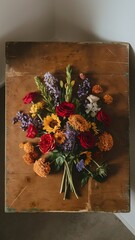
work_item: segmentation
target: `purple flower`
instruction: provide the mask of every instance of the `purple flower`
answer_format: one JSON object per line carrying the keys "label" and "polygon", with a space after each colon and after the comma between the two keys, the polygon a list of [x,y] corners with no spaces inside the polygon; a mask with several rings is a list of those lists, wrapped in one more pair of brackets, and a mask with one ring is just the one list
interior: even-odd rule
{"label": "purple flower", "polygon": [[66,135],[66,139],[64,143],[64,144],[61,145],[62,149],[66,152],[70,151],[74,151],[73,150],[75,146],[76,138],[76,131],[75,131],[72,129],[71,128],[67,122],[66,124],[66,129],[65,133]]}
{"label": "purple flower", "polygon": [[30,124],[33,124],[36,128],[40,130],[42,127],[42,123],[40,119],[36,116],[37,117],[33,118],[28,114],[21,112],[23,111],[18,111],[16,115],[16,117],[14,117],[12,123],[14,124],[18,122],[22,123],[21,124],[21,127],[23,131],[26,131]]}
{"label": "purple flower", "polygon": [[79,172],[83,170],[84,168],[84,160],[82,158],[76,165],[76,167]]}
{"label": "purple flower", "polygon": [[82,84],[79,84],[78,91],[77,91],[79,99],[80,98],[87,96],[90,90],[91,86],[90,87],[90,82],[88,78],[84,79],[86,80],[83,80]]}
{"label": "purple flower", "polygon": [[44,79],[44,80],[47,90],[50,94],[54,101],[55,106],[58,105],[60,96],[60,91],[58,87],[58,81],[51,73],[47,72],[46,74],[45,72]]}

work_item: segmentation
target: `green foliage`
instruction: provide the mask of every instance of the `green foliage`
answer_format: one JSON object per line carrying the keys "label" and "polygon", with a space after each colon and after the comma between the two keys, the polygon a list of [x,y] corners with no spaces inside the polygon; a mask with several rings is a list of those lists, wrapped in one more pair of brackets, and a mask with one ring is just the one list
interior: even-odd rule
{"label": "green foliage", "polygon": [[66,90],[65,96],[65,100],[66,102],[70,102],[72,97],[72,89],[75,83],[76,82],[72,81],[71,76],[72,70],[70,65],[69,64],[66,68],[66,77],[65,92]]}
{"label": "green foliage", "polygon": [[88,182],[89,178],[90,177],[88,173],[84,172],[83,171],[81,182],[81,187],[85,186],[87,183]]}
{"label": "green foliage", "polygon": [[76,107],[75,111],[77,114],[81,114],[82,116],[82,113],[80,107],[80,103],[79,99],[75,98],[74,98],[72,102],[74,103]]}
{"label": "green foliage", "polygon": [[46,109],[50,112],[54,112],[55,109],[52,103],[52,99],[50,95],[50,93],[49,95],[46,89],[45,84],[43,84],[40,78],[36,76],[34,79],[35,79],[35,82],[39,91],[40,91],[42,96],[44,100],[47,105]]}
{"label": "green foliage", "polygon": [[52,153],[51,157],[52,161],[54,161],[56,166],[62,167],[61,166],[63,165],[65,158],[65,157],[62,153],[57,150],[54,150]]}
{"label": "green foliage", "polygon": [[93,180],[94,179],[98,182],[104,182],[106,180],[107,176],[103,177],[102,177],[99,175],[95,173],[93,176]]}
{"label": "green foliage", "polygon": [[55,161],[56,161],[57,165],[62,166],[64,162],[65,157],[62,155],[60,156],[58,156]]}

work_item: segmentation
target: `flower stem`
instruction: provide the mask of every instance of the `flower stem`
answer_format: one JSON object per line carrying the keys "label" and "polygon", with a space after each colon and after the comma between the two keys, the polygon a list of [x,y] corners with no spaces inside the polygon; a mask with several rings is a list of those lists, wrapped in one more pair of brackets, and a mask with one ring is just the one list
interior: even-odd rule
{"label": "flower stem", "polygon": [[40,114],[37,114],[40,120],[43,122],[43,120]]}
{"label": "flower stem", "polygon": [[68,164],[66,160],[64,160],[66,167],[68,179],[70,186],[71,191],[73,191],[77,199],[78,199],[78,196],[74,187],[73,181],[72,178]]}
{"label": "flower stem", "polygon": [[64,198],[63,199],[65,200],[67,195],[68,185],[68,177],[66,173],[65,178],[65,185],[64,194]]}
{"label": "flower stem", "polygon": [[101,167],[96,161],[92,159],[92,162],[96,164],[95,165],[98,167]]}
{"label": "flower stem", "polygon": [[85,170],[89,173],[91,177],[93,177],[93,173],[86,168],[84,167]]}
{"label": "flower stem", "polygon": [[66,171],[66,167],[64,165],[64,170],[63,174],[62,179],[60,190],[60,193],[62,193],[64,189],[64,184]]}

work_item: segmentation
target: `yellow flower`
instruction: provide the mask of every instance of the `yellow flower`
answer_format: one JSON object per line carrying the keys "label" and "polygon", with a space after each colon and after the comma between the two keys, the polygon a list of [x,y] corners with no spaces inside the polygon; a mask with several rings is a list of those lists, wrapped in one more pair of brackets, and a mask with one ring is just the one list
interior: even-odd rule
{"label": "yellow flower", "polygon": [[98,130],[96,125],[93,121],[91,124],[92,131],[93,130],[96,136],[97,135],[99,134],[99,130]]}
{"label": "yellow flower", "polygon": [[80,155],[83,159],[84,160],[84,164],[86,165],[90,165],[89,164],[92,159],[92,158],[91,154],[92,156],[91,152],[85,151],[83,152],[81,152]]}
{"label": "yellow flower", "polygon": [[35,117],[37,113],[41,108],[42,110],[44,106],[44,102],[40,101],[42,102],[38,102],[34,104],[32,104],[30,111],[30,112],[32,115],[32,117]]}
{"label": "yellow flower", "polygon": [[55,133],[60,127],[61,122],[58,116],[54,114],[51,114],[51,116],[47,116],[47,117],[43,119],[43,127],[44,125],[43,129],[47,131],[46,132],[50,133],[52,133],[50,132]]}
{"label": "yellow flower", "polygon": [[69,124],[76,130],[78,130],[82,132],[87,131],[89,130],[90,126],[88,122],[87,122],[85,118],[78,114],[72,114],[74,115],[70,115],[70,117],[68,119]]}
{"label": "yellow flower", "polygon": [[60,144],[64,143],[64,142],[66,138],[65,132],[64,134],[62,131],[58,130],[54,135],[54,137],[57,143]]}

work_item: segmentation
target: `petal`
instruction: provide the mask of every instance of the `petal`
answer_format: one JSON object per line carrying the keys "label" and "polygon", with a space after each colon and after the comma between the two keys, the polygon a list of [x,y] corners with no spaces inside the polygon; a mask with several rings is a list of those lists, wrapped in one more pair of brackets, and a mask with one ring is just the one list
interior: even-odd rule
{"label": "petal", "polygon": [[86,98],[91,102],[93,103],[98,101],[100,98],[91,94],[92,95],[90,95]]}

